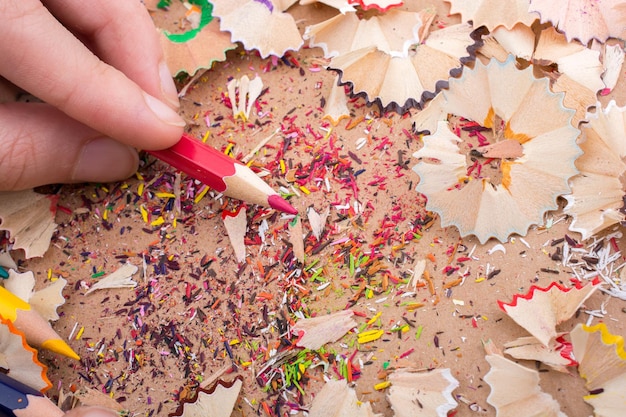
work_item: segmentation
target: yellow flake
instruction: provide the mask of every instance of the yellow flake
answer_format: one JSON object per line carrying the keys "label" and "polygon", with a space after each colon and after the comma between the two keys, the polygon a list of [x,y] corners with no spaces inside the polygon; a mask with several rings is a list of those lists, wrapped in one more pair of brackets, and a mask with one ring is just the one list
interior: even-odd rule
{"label": "yellow flake", "polygon": [[140,210],[144,223],[148,223],[148,213],[144,206],[142,204],[140,207]]}
{"label": "yellow flake", "polygon": [[77,334],[75,338],[75,340],[80,340],[83,334],[85,329],[84,326],[81,326],[81,327]]}
{"label": "yellow flake", "polygon": [[164,218],[162,216],[158,216],[160,217],[150,223],[151,226],[159,226],[165,222]]}
{"label": "yellow flake", "polygon": [[381,311],[377,313],[367,322],[367,325],[371,325],[372,324],[382,315],[382,311]]}
{"label": "yellow flake", "polygon": [[207,193],[209,191],[209,187],[208,186],[204,186],[206,187],[203,187],[200,193],[195,197],[194,202],[195,204],[199,203],[202,199]]}
{"label": "yellow flake", "polygon": [[366,331],[358,334],[358,344],[362,344],[377,340],[378,339],[384,334],[384,330],[369,330],[371,331]]}
{"label": "yellow flake", "polygon": [[384,389],[388,388],[391,384],[391,382],[389,381],[385,381],[374,385],[374,389],[378,391],[384,390]]}
{"label": "yellow flake", "polygon": [[332,132],[332,127],[331,130],[330,128],[326,134],[325,133],[324,140],[328,140],[328,139],[330,136]]}

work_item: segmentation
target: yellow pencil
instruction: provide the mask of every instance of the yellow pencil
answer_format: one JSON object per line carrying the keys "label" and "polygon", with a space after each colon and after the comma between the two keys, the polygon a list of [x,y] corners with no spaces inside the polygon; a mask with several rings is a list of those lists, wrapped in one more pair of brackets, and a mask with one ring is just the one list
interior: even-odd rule
{"label": "yellow pencil", "polygon": [[0,286],[0,316],[8,320],[12,321],[16,328],[24,333],[27,342],[35,347],[49,350],[77,360],[81,359],[65,341],[64,342],[44,318],[32,309],[30,305],[4,288]]}

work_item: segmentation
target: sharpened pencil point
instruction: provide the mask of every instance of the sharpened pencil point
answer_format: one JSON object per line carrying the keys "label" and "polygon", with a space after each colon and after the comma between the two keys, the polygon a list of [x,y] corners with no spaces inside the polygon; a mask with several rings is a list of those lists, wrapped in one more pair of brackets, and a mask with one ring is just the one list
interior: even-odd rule
{"label": "sharpened pencil point", "polygon": [[60,339],[51,339],[44,342],[40,347],[76,360],[80,360],[80,357],[72,349],[67,343]]}
{"label": "sharpened pencil point", "polygon": [[298,212],[289,202],[277,194],[268,197],[268,203],[272,208],[285,213],[290,214],[297,214]]}

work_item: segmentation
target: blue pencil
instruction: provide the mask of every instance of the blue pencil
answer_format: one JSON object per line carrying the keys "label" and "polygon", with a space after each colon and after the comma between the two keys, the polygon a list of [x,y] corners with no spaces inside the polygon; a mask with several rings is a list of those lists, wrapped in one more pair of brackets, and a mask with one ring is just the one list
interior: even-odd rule
{"label": "blue pencil", "polygon": [[0,416],[5,417],[62,417],[65,413],[41,393],[3,373],[0,372]]}

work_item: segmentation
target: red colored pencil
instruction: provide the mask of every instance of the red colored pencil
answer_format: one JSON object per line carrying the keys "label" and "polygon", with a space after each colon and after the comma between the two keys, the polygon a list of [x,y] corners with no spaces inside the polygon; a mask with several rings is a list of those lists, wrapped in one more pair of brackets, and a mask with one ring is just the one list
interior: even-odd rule
{"label": "red colored pencil", "polygon": [[297,214],[297,210],[284,199],[247,166],[200,141],[188,135],[184,134],[179,142],[166,150],[156,151],[147,151],[152,155],[169,164],[181,171],[229,197],[252,203],[270,207],[289,214]]}

